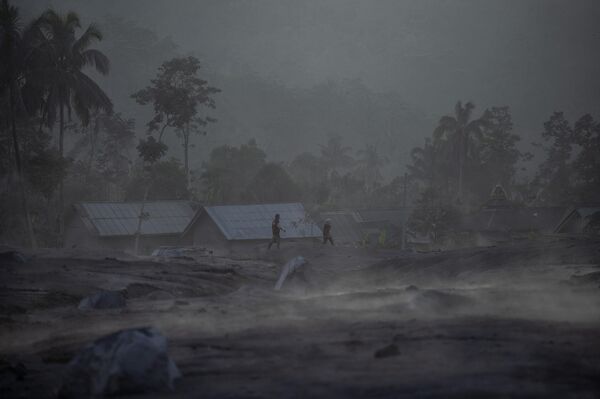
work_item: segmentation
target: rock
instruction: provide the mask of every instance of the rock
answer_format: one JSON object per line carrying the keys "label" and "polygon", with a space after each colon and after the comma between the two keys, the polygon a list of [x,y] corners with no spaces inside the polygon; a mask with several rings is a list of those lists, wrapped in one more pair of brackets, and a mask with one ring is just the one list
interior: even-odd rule
{"label": "rock", "polygon": [[598,272],[593,272],[581,275],[572,275],[570,278],[569,282],[573,284],[582,285],[589,284],[593,285],[597,285],[600,281],[600,271]]}
{"label": "rock", "polygon": [[59,393],[59,398],[92,398],[103,396],[136,393],[161,392],[174,389],[174,381],[182,376],[173,361],[168,356],[166,338],[153,328],[138,328],[119,331],[101,338],[86,347],[75,356],[68,365]]}
{"label": "rock", "polygon": [[409,292],[414,292],[419,290],[420,289],[416,286],[414,285],[410,285],[406,287],[405,290]]}
{"label": "rock", "polygon": [[414,310],[441,312],[455,311],[463,309],[473,305],[473,300],[465,296],[451,293],[447,293],[431,289],[429,290],[418,290],[409,302],[409,307]]}
{"label": "rock", "polygon": [[20,252],[13,250],[8,251],[0,252],[0,262],[22,263],[26,263],[28,259],[25,255]]}
{"label": "rock", "polygon": [[158,290],[151,292],[145,296],[145,299],[152,300],[167,300],[175,298],[175,296],[169,292],[161,290]]}
{"label": "rock", "polygon": [[144,297],[150,293],[161,290],[159,288],[153,285],[148,284],[144,283],[132,283],[128,284],[124,292],[127,299],[131,299]]}
{"label": "rock", "polygon": [[375,350],[374,357],[377,358],[385,358],[393,356],[396,356],[400,354],[398,347],[394,344],[390,344],[390,345],[384,347],[376,351]]}
{"label": "rock", "polygon": [[78,306],[79,310],[102,309],[111,309],[122,308],[126,306],[126,299],[124,295],[121,291],[101,291],[96,293],[81,300]]}
{"label": "rock", "polygon": [[26,366],[21,362],[16,362],[18,363],[12,364],[9,366],[8,370],[13,373],[18,381],[24,381],[28,373],[28,370]]}

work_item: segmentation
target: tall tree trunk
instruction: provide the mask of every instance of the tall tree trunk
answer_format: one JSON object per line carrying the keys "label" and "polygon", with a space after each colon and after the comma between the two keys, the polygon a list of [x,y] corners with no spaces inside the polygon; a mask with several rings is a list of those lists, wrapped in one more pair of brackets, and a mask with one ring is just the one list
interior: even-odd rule
{"label": "tall tree trunk", "polygon": [[96,118],[94,127],[90,127],[90,149],[88,163],[86,170],[85,182],[88,183],[90,177],[94,162],[95,151],[98,132],[98,118]]}
{"label": "tall tree trunk", "polygon": [[31,247],[36,250],[37,244],[34,233],[33,226],[29,209],[28,200],[26,192],[20,155],[20,151],[16,129],[16,117],[14,93],[12,87],[10,90],[10,109],[11,127],[14,151],[15,160],[23,205],[23,209],[25,216],[28,233]]}
{"label": "tall tree trunk", "polygon": [[[64,244],[64,231],[65,227],[64,222],[64,179],[61,175],[59,186],[59,197],[58,220],[58,247],[62,247]],[[59,108],[59,153],[62,160],[64,153],[64,105],[61,101]]]}
{"label": "tall tree trunk", "polygon": [[408,173],[404,173],[403,192],[403,212],[402,235],[401,248],[403,251],[406,247],[406,234],[407,228],[406,230],[406,225],[408,221],[407,208],[407,187]]}
{"label": "tall tree trunk", "polygon": [[186,189],[189,189],[189,157],[188,159],[189,153],[189,127],[187,127],[183,134],[184,136],[184,167],[186,182]]}
{"label": "tall tree trunk", "polygon": [[459,166],[458,177],[458,199],[462,204],[463,198],[463,180],[464,158],[464,133],[461,132],[459,139],[459,163],[458,168]]}

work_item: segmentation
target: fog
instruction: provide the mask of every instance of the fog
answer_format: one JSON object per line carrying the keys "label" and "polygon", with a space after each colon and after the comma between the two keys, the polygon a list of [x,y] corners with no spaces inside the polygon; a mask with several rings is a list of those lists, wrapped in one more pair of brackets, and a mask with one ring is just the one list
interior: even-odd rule
{"label": "fog", "polygon": [[599,398],[600,253],[600,1],[592,0],[0,0],[0,397],[5,398],[191,398],[531,398]]}
{"label": "fog", "polygon": [[[220,85],[257,76],[261,86],[280,85],[287,89],[306,90],[331,82],[357,81],[373,95],[391,93],[399,99],[392,104],[397,109],[384,115],[391,120],[399,111],[399,103],[418,116],[418,122],[407,128],[404,119],[383,126],[367,121],[363,130],[388,130],[401,137],[398,168],[408,161],[408,151],[430,134],[440,116],[449,113],[458,100],[475,102],[479,113],[489,106],[511,106],[516,132],[524,138],[521,145],[530,150],[530,141],[539,140],[542,124],[553,111],[564,111],[571,119],[598,109],[600,78],[596,72],[599,59],[600,35],[597,25],[600,9],[598,2],[580,0],[571,2],[538,0],[518,1],[379,1],[375,3],[360,1],[180,1],[175,5],[169,1],[109,1],[97,2],[26,0],[20,2],[24,12],[32,16],[51,5],[59,10],[76,9],[86,22],[103,23],[105,16],[110,15],[155,32],[159,39],[168,38],[170,44],[160,49],[161,54],[148,54],[144,62],[157,65],[165,54],[195,54]],[[273,158],[283,160],[304,150],[314,150],[322,136],[345,133],[344,119],[350,117],[352,111],[345,109],[341,115],[322,115],[306,128],[314,131],[314,137],[299,147],[293,142],[294,151],[286,150],[286,141],[277,141],[291,126],[282,123],[279,130],[244,125],[245,114],[239,109],[226,109],[228,103],[237,101],[227,89],[217,100],[220,123],[215,126],[201,146],[244,142],[255,136]],[[125,81],[130,92],[144,84],[139,70],[113,59],[113,72],[99,83],[114,97],[116,107],[136,118],[142,131],[143,113],[128,96],[122,85]],[[255,115],[272,114],[270,110],[259,92],[251,95],[256,104]],[[113,32],[107,30],[103,46],[115,46]],[[349,141],[357,148],[366,140],[350,134]],[[302,115],[302,109],[287,109],[292,116]],[[294,92],[280,91],[278,97],[295,96]]]}

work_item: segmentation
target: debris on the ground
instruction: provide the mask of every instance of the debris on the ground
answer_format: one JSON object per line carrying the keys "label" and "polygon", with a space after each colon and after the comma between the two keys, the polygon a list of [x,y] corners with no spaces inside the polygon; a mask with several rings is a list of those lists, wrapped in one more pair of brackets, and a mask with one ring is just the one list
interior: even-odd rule
{"label": "debris on the ground", "polygon": [[29,371],[25,365],[22,362],[18,361],[19,362],[12,363],[8,365],[7,370],[8,371],[13,374],[18,381],[24,381]]}
{"label": "debris on the ground", "polygon": [[420,289],[416,286],[411,284],[412,285],[407,286],[405,289],[406,291],[411,292],[415,292],[419,290]]}
{"label": "debris on the ground", "polygon": [[391,344],[387,346],[386,346],[375,351],[374,356],[376,358],[385,358],[399,355],[400,353],[398,348],[395,344]]}
{"label": "debris on the ground", "polygon": [[581,275],[572,275],[569,281],[571,284],[582,285],[594,285],[598,286],[600,282],[600,271],[592,272]]}
{"label": "debris on the ground", "polygon": [[177,247],[163,246],[154,250],[151,254],[152,257],[162,258],[167,259],[171,258],[172,259],[187,260],[194,261],[196,257],[203,257],[212,256],[213,252],[212,250],[207,250],[206,248],[188,247]]}
{"label": "debris on the ground", "polygon": [[297,256],[286,263],[282,269],[281,273],[277,282],[274,288],[276,290],[280,290],[282,287],[286,279],[287,278],[292,275],[300,268],[306,264],[306,260],[301,256]]}
{"label": "debris on the ground", "polygon": [[167,339],[154,328],[143,328],[123,330],[101,338],[86,347],[75,356],[68,365],[59,394],[59,398],[90,398],[129,393],[160,392],[174,389],[174,381],[181,377],[181,373],[167,354]]}
{"label": "debris on the ground", "polygon": [[169,292],[162,290],[156,290],[151,292],[144,296],[144,299],[149,300],[169,300],[174,298],[175,296]]}
{"label": "debris on the ground", "polygon": [[27,261],[27,257],[22,253],[18,251],[12,250],[8,251],[6,251],[0,252],[0,262],[26,263]]}
{"label": "debris on the ground", "polygon": [[439,312],[445,312],[451,310],[458,310],[469,305],[473,305],[473,300],[466,296],[457,294],[444,292],[432,289],[424,290],[420,290],[410,290],[410,292],[415,292],[415,294],[409,301],[409,308],[415,310]]}
{"label": "debris on the ground", "polygon": [[126,299],[122,291],[101,291],[89,296],[82,299],[78,306],[79,310],[102,309],[113,309],[122,308],[126,306]]}

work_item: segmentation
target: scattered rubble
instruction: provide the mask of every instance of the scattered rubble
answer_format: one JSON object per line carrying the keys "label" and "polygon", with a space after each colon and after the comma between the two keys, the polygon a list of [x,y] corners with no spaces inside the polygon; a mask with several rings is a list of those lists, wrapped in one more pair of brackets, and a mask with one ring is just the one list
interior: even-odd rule
{"label": "scattered rubble", "polygon": [[377,350],[374,354],[374,358],[385,358],[399,355],[400,353],[398,348],[395,344],[391,344],[389,345],[384,347]]}
{"label": "scattered rubble", "polygon": [[153,328],[139,328],[119,331],[99,339],[79,352],[68,365],[59,394],[59,398],[92,398],[100,396],[133,393],[156,392],[173,390],[175,380],[182,376],[178,369],[168,355],[166,338]]}
{"label": "scattered rubble", "polygon": [[113,309],[122,308],[126,306],[126,299],[122,291],[101,291],[96,293],[81,300],[78,306],[79,310],[104,309]]}
{"label": "scattered rubble", "polygon": [[0,252],[0,262],[2,263],[6,262],[17,263],[26,263],[28,259],[24,254],[18,251],[12,250],[8,251]]}
{"label": "scattered rubble", "polygon": [[473,304],[473,300],[465,296],[457,294],[444,292],[437,290],[430,289],[424,290],[412,289],[407,291],[416,293],[409,301],[409,307],[412,309],[417,309],[425,311],[442,312],[459,309]]}

